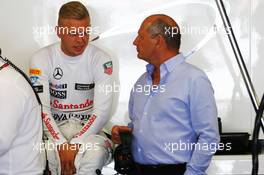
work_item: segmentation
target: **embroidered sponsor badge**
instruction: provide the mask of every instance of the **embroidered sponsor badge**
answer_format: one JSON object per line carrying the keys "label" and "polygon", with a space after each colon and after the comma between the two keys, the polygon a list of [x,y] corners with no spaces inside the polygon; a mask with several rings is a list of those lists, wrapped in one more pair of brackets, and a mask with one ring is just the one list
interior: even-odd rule
{"label": "embroidered sponsor badge", "polygon": [[37,76],[30,76],[31,83],[34,85],[38,80],[40,78]]}
{"label": "embroidered sponsor badge", "polygon": [[67,97],[67,91],[66,90],[64,91],[55,90],[51,88],[50,89],[50,95],[56,98],[62,99],[66,99]]}
{"label": "embroidered sponsor badge", "polygon": [[52,113],[52,117],[53,117],[55,121],[60,122],[73,118],[79,120],[83,120],[81,121],[85,122],[90,118],[90,114],[82,113],[76,113],[72,112],[74,113],[70,112],[71,113],[66,112],[64,113]]}
{"label": "embroidered sponsor badge", "polygon": [[67,84],[57,84],[49,83],[49,87],[53,89],[58,89],[56,90],[63,89],[67,89]]}
{"label": "embroidered sponsor badge", "polygon": [[56,80],[60,80],[62,78],[63,74],[63,72],[61,68],[59,67],[57,67],[54,69],[53,76]]}
{"label": "embroidered sponsor badge", "polygon": [[113,66],[112,61],[109,61],[103,64],[104,69],[104,73],[109,74],[107,75],[111,75],[113,71]]}
{"label": "embroidered sponsor badge", "polygon": [[31,69],[29,70],[30,76],[40,76],[41,74],[41,70],[39,69]]}
{"label": "embroidered sponsor badge", "polygon": [[45,124],[48,130],[54,139],[59,140],[60,138],[59,137],[59,133],[55,131],[55,130],[52,125],[50,121],[52,120],[48,117],[48,114],[44,113],[42,113],[42,117],[43,121]]}
{"label": "embroidered sponsor badge", "polygon": [[37,86],[33,86],[34,90],[38,93],[43,93],[43,85],[35,85]]}
{"label": "embroidered sponsor badge", "polygon": [[75,83],[75,90],[85,91],[88,90],[93,89],[95,85],[94,83],[90,84],[85,84]]}

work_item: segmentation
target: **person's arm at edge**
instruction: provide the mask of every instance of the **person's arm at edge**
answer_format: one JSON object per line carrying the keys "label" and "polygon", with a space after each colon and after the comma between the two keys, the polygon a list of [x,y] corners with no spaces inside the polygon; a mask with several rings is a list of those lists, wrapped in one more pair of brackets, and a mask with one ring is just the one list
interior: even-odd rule
{"label": "person's arm at edge", "polygon": [[[199,77],[195,80],[191,89],[190,105],[191,105],[190,109],[191,115],[191,121],[193,128],[195,132],[198,137],[197,143],[202,145],[207,143],[209,147],[212,146],[217,148],[220,139],[219,134],[217,120],[217,109],[215,101],[213,89],[210,82],[208,78],[204,75],[205,76]],[[187,169],[184,175],[204,175],[206,170],[210,163],[212,157],[216,150],[213,147],[213,150],[206,150],[198,149],[194,150],[191,159],[187,164]]]}
{"label": "person's arm at edge", "polygon": [[114,92],[111,89],[108,93],[108,87],[113,88],[113,74],[109,74],[105,73],[104,64],[113,61],[108,57],[99,56],[95,58],[99,60],[96,64],[94,71],[95,78],[94,81],[95,81],[94,98],[93,111],[91,116],[80,131],[76,134],[74,138],[71,139],[70,143],[73,144],[83,144],[88,137],[92,135],[98,134],[110,119],[110,112],[112,107],[113,97]]}
{"label": "person's arm at edge", "polygon": [[[67,141],[59,129],[54,119],[51,114],[49,87],[49,85],[48,75],[49,75],[48,69],[48,65],[47,60],[42,60],[47,58],[48,54],[43,53],[43,50],[40,54],[39,52],[40,55],[33,55],[32,59],[31,59],[29,72],[32,79],[32,77],[37,78],[32,83],[34,88],[35,87],[37,86],[43,88],[43,92],[38,92],[38,94],[41,100],[43,108],[42,118],[44,123],[44,130],[49,131],[44,133],[48,134],[47,135],[57,146],[67,142]],[[34,70],[36,71],[34,74]]]}

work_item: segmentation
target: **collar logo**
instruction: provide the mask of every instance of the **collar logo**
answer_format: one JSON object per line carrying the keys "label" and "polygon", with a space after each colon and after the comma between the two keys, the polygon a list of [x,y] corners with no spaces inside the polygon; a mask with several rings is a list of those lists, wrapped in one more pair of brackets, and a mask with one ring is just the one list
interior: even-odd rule
{"label": "collar logo", "polygon": [[60,80],[62,78],[63,74],[63,72],[61,68],[59,67],[57,67],[54,69],[53,76],[56,80]]}

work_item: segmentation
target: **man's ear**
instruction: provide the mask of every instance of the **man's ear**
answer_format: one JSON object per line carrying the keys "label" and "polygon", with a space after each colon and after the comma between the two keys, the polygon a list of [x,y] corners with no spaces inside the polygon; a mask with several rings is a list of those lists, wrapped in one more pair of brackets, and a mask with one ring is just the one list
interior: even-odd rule
{"label": "man's ear", "polygon": [[158,34],[160,35],[157,35],[155,39],[156,39],[156,45],[158,48],[163,47],[166,45],[165,39],[161,36],[163,35]]}

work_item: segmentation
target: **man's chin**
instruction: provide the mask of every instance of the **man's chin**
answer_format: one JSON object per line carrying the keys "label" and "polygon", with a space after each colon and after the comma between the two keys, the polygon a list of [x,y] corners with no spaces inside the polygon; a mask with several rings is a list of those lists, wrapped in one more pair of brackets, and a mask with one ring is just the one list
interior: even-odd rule
{"label": "man's chin", "polygon": [[74,48],[73,50],[74,56],[76,56],[80,55],[84,52],[85,48],[84,46],[83,48],[79,49]]}
{"label": "man's chin", "polygon": [[142,57],[138,52],[137,57],[140,59],[142,59]]}
{"label": "man's chin", "polygon": [[147,61],[147,59],[138,54],[137,56],[140,60]]}
{"label": "man's chin", "polygon": [[80,55],[85,51],[83,50],[79,51],[76,51],[75,54],[76,56]]}

